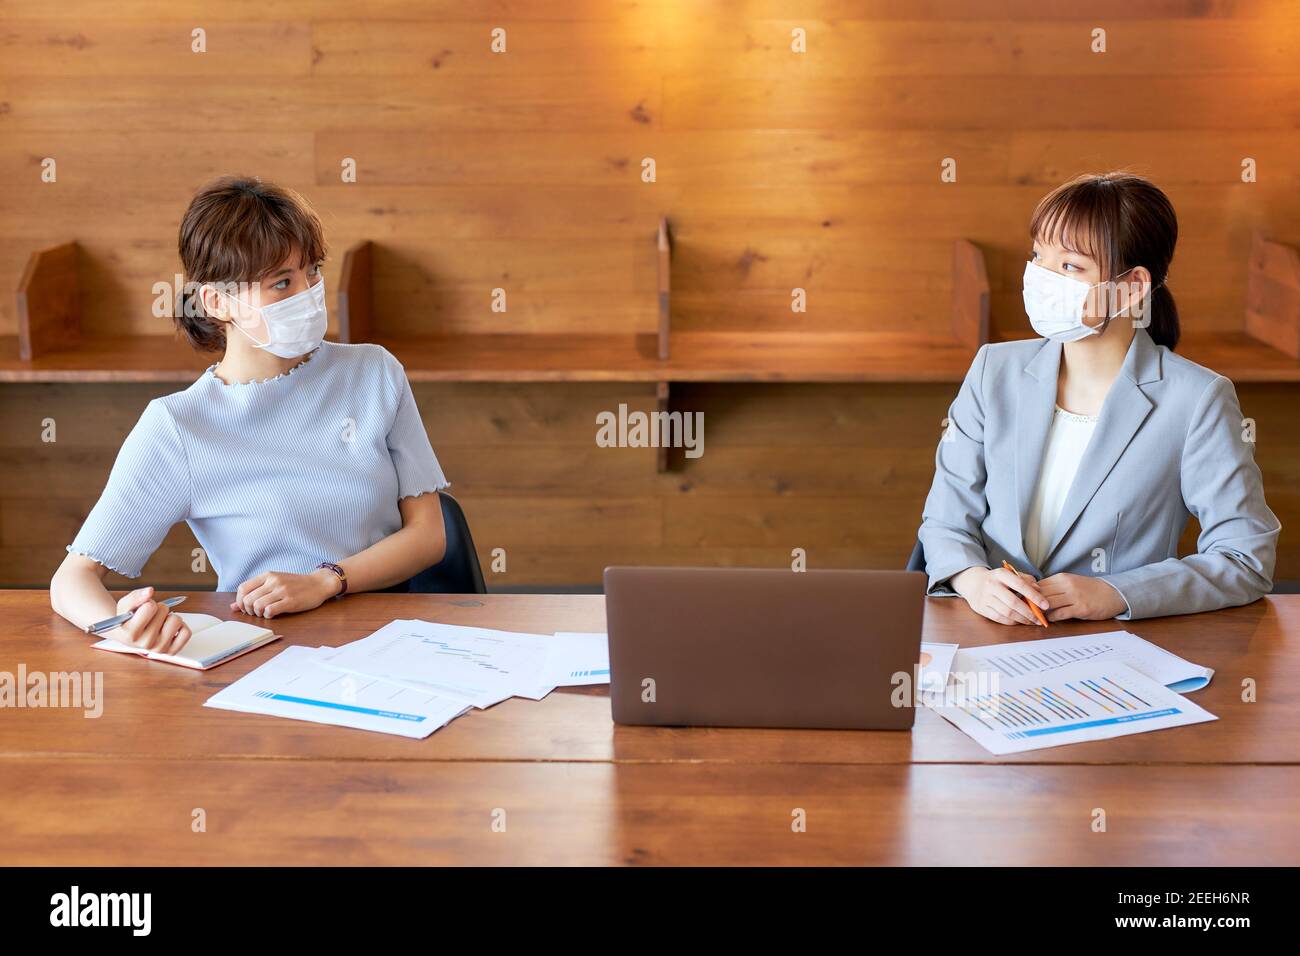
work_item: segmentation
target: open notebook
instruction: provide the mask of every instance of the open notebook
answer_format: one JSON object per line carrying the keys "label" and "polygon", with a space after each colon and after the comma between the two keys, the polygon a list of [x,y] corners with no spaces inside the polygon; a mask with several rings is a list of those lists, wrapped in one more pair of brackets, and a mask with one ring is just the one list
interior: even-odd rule
{"label": "open notebook", "polygon": [[213,616],[199,613],[175,612],[186,622],[193,635],[178,655],[168,655],[130,646],[111,639],[104,639],[92,646],[97,649],[121,653],[129,653],[194,669],[205,670],[226,662],[278,639],[279,635],[266,628],[240,621],[223,621]]}

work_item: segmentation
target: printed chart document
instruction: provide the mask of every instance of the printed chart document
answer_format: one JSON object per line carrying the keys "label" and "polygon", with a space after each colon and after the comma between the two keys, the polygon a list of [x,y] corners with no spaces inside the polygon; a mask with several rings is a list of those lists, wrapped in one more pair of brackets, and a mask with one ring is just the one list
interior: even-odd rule
{"label": "printed chart document", "polygon": [[325,666],[338,670],[384,679],[484,708],[516,695],[537,699],[551,690],[544,683],[551,636],[521,633],[410,620],[393,621],[371,635],[338,649]]}
{"label": "printed chart document", "polygon": [[197,613],[175,612],[190,628],[192,636],[178,655],[168,655],[129,645],[107,638],[91,646],[95,649],[139,655],[149,659],[201,670],[206,670],[233,659],[278,639],[278,635],[266,628],[242,621],[224,621],[211,615]]}
{"label": "printed chart document", "polygon": [[939,698],[926,695],[925,703],[992,753],[1000,755],[1114,737],[1215,720],[1215,716],[1124,663],[1116,661],[1092,660],[1064,664],[1040,671],[1008,676],[998,672],[986,672],[975,679],[955,680]]}
{"label": "printed chart document", "polygon": [[422,690],[331,669],[323,664],[336,653],[336,649],[293,646],[214,695],[204,705],[213,708],[268,715],[386,733],[419,739],[430,735],[469,709],[463,701],[447,699]]}
{"label": "printed chart document", "polygon": [[1033,674],[1046,674],[1066,665],[1083,661],[1124,663],[1145,676],[1180,693],[1201,689],[1211,681],[1213,670],[1189,662],[1127,631],[1114,631],[1094,634],[965,648],[959,651],[952,666],[954,671],[993,670],[1007,678]]}

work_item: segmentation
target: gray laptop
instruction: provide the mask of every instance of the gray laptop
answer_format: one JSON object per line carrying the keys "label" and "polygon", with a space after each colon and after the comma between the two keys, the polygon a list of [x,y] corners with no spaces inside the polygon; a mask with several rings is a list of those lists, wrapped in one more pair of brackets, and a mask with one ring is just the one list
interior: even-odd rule
{"label": "gray laptop", "polygon": [[[896,694],[895,674],[906,673],[912,682],[920,652],[926,577],[919,572],[838,570],[791,571],[762,569],[609,567],[604,574],[611,672],[610,694],[614,721],[620,724],[799,728],[908,729],[915,721],[911,693]],[[895,706],[895,696],[905,697],[908,706]]]}

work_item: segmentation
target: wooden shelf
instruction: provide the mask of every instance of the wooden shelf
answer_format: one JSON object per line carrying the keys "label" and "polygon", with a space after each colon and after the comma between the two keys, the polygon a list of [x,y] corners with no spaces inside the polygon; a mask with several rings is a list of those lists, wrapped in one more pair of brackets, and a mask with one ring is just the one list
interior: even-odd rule
{"label": "wooden shelf", "polygon": [[651,334],[636,336],[557,334],[500,334],[374,339],[401,360],[411,382],[620,382],[658,381],[657,338]]}
{"label": "wooden shelf", "polygon": [[[898,383],[959,382],[979,345],[988,337],[988,285],[982,252],[970,242],[958,239],[953,246],[953,300],[948,334],[927,337],[903,333],[706,332],[672,328],[669,297],[672,238],[666,218],[661,218],[654,237],[658,268],[659,324],[657,333],[604,335],[520,333],[403,338],[384,335],[382,317],[374,314],[371,242],[360,243],[345,254],[336,313],[341,338],[382,343],[400,359],[415,382],[658,382],[660,404],[670,408],[669,384],[677,382]],[[0,382],[190,382],[217,357],[197,354],[173,335],[86,339],[81,331],[75,243],[34,253],[19,291],[20,335],[0,338]],[[1300,382],[1300,360],[1263,341],[1265,331],[1280,345],[1294,342],[1293,326],[1300,320],[1300,269],[1293,251],[1257,237],[1251,255],[1250,323],[1257,335],[1235,332],[1187,334],[1178,352],[1239,382]]]}
{"label": "wooden shelf", "polygon": [[[711,332],[674,329],[671,312],[672,231],[667,217],[660,216],[654,235],[658,320],[656,333],[613,335],[504,334],[405,338],[386,336],[374,306],[374,245],[366,240],[347,250],[342,263],[338,310],[340,334],[345,341],[380,341],[400,359],[412,381],[534,381],[757,382],[960,382],[976,350],[988,335],[989,286],[982,252],[966,239],[953,244],[953,295],[948,334],[926,336],[898,333]],[[660,394],[666,408],[670,397]]]}
{"label": "wooden shelf", "polygon": [[674,381],[849,383],[858,382],[899,383],[960,382],[977,351],[945,336],[922,337],[903,333],[690,333],[676,333],[667,378]]}
{"label": "wooden shelf", "polygon": [[[621,381],[819,383],[892,383],[961,382],[977,350],[942,336],[927,338],[901,333],[736,333],[676,332],[672,338],[672,357],[663,362],[655,361],[656,335],[636,336],[635,345],[620,337],[480,336],[436,342],[387,340],[383,343],[406,364],[411,379],[418,381]],[[1242,332],[1190,333],[1183,336],[1176,353],[1241,383],[1300,382],[1300,362]]]}
{"label": "wooden shelf", "polygon": [[1300,361],[1242,332],[1203,333],[1196,332],[1184,334],[1175,352],[1228,378],[1235,383],[1267,383],[1300,382]]}
{"label": "wooden shelf", "polygon": [[[402,362],[412,382],[960,382],[975,352],[943,337],[925,341],[909,335],[865,334],[729,333],[677,333],[673,338],[673,356],[665,362],[657,358],[658,336],[507,334],[378,340]],[[198,354],[169,335],[82,341],[76,348],[45,353],[30,361],[18,360],[16,337],[0,337],[0,382],[147,382],[190,383],[219,356]]]}
{"label": "wooden shelf", "polygon": [[655,335],[642,336],[533,334],[529,333],[374,339],[399,358],[412,382],[631,382],[659,380]]}
{"label": "wooden shelf", "polygon": [[0,382],[160,382],[189,383],[194,381],[200,372],[219,359],[217,354],[201,355],[171,335],[151,335],[112,338],[99,340],[82,338],[75,347],[41,353],[29,361],[18,358],[18,342],[15,336],[0,336]]}
{"label": "wooden shelf", "polygon": [[[656,358],[657,336],[485,335],[413,340],[385,339],[380,342],[402,361],[412,382],[690,382],[889,383],[960,382],[975,352],[944,338],[926,339],[882,333],[815,334],[729,333],[677,333],[673,338],[673,357],[662,363]],[[18,360],[16,336],[0,337],[0,382],[190,382],[218,356],[200,355],[170,336],[139,336],[125,339],[85,340],[75,349],[46,353],[31,361]],[[1240,332],[1186,334],[1177,352],[1240,383],[1300,382],[1300,362]]]}
{"label": "wooden shelf", "polygon": [[[412,382],[659,382],[658,398],[665,409],[671,406],[668,384],[678,382],[959,382],[988,327],[988,285],[981,252],[963,239],[954,244],[951,335],[919,337],[897,333],[701,332],[672,329],[670,306],[672,238],[667,217],[660,217],[654,236],[657,271],[658,327],[654,334],[540,334],[432,335],[416,338],[387,336],[374,306],[373,244],[365,240],[345,252],[335,313],[340,340],[381,342],[401,360]],[[0,382],[190,382],[216,358],[197,354],[171,335],[83,339],[80,324],[78,247],[70,243],[33,253],[18,292],[20,336],[0,337]]]}
{"label": "wooden shelf", "polygon": [[945,337],[924,339],[909,335],[881,333],[723,333],[689,332],[673,334],[671,358],[658,360],[659,336],[486,335],[417,339],[378,339],[402,362],[411,381],[545,382],[549,381],[694,382],[960,382],[975,352]]}

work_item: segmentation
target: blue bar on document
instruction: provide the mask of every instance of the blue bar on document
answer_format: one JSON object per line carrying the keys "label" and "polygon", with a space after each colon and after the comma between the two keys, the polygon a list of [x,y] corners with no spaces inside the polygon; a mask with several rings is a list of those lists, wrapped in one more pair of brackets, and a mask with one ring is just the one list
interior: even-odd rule
{"label": "blue bar on document", "polygon": [[385,718],[418,722],[423,722],[427,718],[423,715],[407,714],[398,712],[298,697],[267,691],[259,692],[254,696],[281,701],[342,710]]}

